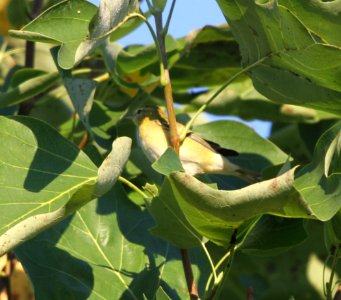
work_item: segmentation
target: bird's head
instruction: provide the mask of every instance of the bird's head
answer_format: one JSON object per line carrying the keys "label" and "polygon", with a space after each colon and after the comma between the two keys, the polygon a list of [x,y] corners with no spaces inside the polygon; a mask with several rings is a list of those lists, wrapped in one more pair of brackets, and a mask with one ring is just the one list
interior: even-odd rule
{"label": "bird's head", "polygon": [[136,110],[133,115],[133,120],[136,125],[139,125],[147,118],[151,120],[167,121],[167,118],[162,109],[156,106],[147,106],[136,109]]}

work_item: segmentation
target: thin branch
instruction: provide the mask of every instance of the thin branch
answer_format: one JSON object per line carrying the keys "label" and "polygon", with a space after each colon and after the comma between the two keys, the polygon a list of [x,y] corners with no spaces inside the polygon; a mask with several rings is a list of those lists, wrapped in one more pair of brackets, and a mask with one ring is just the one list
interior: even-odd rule
{"label": "thin branch", "polygon": [[199,299],[199,296],[197,288],[195,283],[191,265],[191,263],[188,251],[187,249],[180,249],[180,251],[182,259],[183,267],[185,274],[186,281],[190,297],[191,300],[198,299]]}
{"label": "thin branch", "polygon": [[[35,43],[31,41],[27,41],[26,43],[25,56],[25,67],[28,68],[33,68],[34,66],[35,47]],[[33,107],[36,100],[36,97],[31,97],[33,98],[26,100],[28,101],[23,102],[19,105],[18,114],[21,115],[29,115],[29,114]],[[42,8],[43,4],[43,0],[34,0],[32,8],[32,11],[29,18],[33,19],[38,16]]]}
{"label": "thin branch", "polygon": [[245,299],[250,300],[254,300],[254,291],[252,287],[248,287],[250,288],[247,288],[247,298]]}
{"label": "thin branch", "polygon": [[78,146],[79,149],[83,150],[87,145],[89,141],[90,136],[88,132],[86,130]]}

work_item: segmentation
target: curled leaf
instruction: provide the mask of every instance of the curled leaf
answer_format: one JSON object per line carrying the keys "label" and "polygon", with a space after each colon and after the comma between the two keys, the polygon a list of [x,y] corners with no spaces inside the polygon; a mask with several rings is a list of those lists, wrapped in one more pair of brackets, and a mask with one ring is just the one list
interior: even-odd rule
{"label": "curled leaf", "polygon": [[116,181],[118,177],[121,173],[130,155],[132,140],[128,137],[119,137],[114,141],[112,145],[112,149],[108,156],[104,160],[98,171],[98,177],[96,185],[95,193],[97,196],[101,196],[107,192],[112,188]]}

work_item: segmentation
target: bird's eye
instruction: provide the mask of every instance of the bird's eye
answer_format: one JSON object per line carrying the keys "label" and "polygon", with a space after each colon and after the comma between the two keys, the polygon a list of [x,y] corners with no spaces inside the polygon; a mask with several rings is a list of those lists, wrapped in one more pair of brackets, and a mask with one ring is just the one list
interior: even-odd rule
{"label": "bird's eye", "polygon": [[137,115],[141,114],[143,110],[141,109],[137,109],[136,111],[136,115]]}

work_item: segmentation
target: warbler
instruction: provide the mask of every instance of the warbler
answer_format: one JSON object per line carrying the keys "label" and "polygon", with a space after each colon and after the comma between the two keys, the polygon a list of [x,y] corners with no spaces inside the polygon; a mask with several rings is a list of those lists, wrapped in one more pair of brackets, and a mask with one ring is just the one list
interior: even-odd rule
{"label": "warbler", "polygon": [[[244,169],[229,161],[227,156],[238,156],[237,152],[233,150],[222,148],[217,144],[213,142],[205,140],[198,135],[189,131],[184,140],[181,142],[179,150],[179,157],[185,172],[191,175],[204,174],[202,173],[213,174],[220,174],[233,175],[241,178],[248,182],[253,183],[258,181],[259,174],[254,171]],[[133,120],[137,128],[137,136],[139,144],[149,160],[153,162],[160,158],[170,145],[168,118],[160,108],[155,106],[148,106],[135,110]],[[180,134],[184,128],[182,124],[177,122],[177,130]]]}

